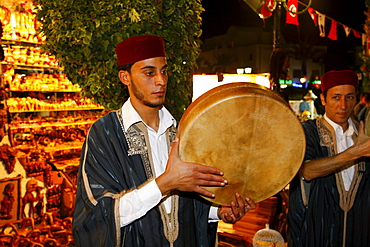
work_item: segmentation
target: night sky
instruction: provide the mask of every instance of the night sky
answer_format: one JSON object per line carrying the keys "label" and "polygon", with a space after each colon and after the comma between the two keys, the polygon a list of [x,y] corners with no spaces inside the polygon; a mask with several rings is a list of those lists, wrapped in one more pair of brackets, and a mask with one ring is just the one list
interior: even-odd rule
{"label": "night sky", "polygon": [[202,39],[208,38],[214,36],[225,34],[230,26],[258,26],[263,25],[263,22],[253,10],[245,3],[241,0],[202,0],[202,5],[205,10],[202,14],[202,18],[203,22],[202,27],[203,30]]}
{"label": "night sky", "polygon": [[[365,0],[312,0],[312,7],[321,13],[325,14],[335,20],[353,28],[360,31],[363,31],[363,25],[365,21],[366,17],[364,13],[366,11]],[[304,1],[307,2],[307,0]]]}

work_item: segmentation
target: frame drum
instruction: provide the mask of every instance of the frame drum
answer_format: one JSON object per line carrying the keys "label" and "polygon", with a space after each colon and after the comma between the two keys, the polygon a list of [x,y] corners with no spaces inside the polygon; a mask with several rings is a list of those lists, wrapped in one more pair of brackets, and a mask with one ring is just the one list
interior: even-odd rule
{"label": "frame drum", "polygon": [[216,198],[204,198],[214,203],[221,205],[230,205],[230,201],[235,201],[235,192],[240,193],[243,198],[248,197],[257,202],[267,199],[282,190],[292,179],[298,171],[303,161],[305,150],[305,135],[300,122],[287,103],[275,92],[265,87],[252,83],[230,83],[213,88],[199,97],[188,107],[180,121],[178,133],[180,140],[179,154],[182,160],[220,168],[224,173],[224,177],[229,181],[225,187],[208,187],[207,189],[215,194]]}
{"label": "frame drum", "polygon": [[369,136],[370,136],[370,108],[368,107],[367,107],[365,115],[364,123],[365,125],[364,130],[366,135]]}

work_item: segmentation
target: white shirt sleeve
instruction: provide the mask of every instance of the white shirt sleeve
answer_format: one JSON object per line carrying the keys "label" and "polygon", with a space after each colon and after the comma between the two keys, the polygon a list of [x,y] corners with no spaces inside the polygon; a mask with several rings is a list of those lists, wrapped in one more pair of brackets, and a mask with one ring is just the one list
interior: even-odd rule
{"label": "white shirt sleeve", "polygon": [[209,220],[207,221],[212,222],[216,222],[220,220],[218,216],[218,207],[214,206],[211,206],[209,214]]}
{"label": "white shirt sleeve", "polygon": [[120,226],[123,227],[129,224],[139,218],[145,215],[147,212],[158,204],[162,198],[162,194],[157,185],[155,179],[142,187],[134,190],[126,194],[120,198],[120,203],[119,207],[120,215]]}
{"label": "white shirt sleeve", "polygon": [[[120,205],[119,209],[120,213],[120,226],[123,227],[129,224],[145,215],[149,210],[158,205],[163,197],[157,185],[155,179],[144,186],[138,189],[136,189],[126,194],[120,198]],[[209,222],[216,222],[220,220],[217,213],[218,211],[218,207],[212,206],[209,212]]]}

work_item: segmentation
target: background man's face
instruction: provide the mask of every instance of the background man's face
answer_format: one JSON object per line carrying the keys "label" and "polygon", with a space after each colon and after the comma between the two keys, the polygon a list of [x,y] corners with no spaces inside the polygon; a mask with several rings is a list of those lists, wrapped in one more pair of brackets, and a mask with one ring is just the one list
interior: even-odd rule
{"label": "background man's face", "polygon": [[330,88],[327,92],[326,99],[323,94],[320,95],[322,104],[325,106],[325,110],[327,117],[337,124],[343,126],[345,131],[347,127],[347,122],[352,113],[353,110],[356,104],[356,90],[354,86],[350,85],[341,85]]}

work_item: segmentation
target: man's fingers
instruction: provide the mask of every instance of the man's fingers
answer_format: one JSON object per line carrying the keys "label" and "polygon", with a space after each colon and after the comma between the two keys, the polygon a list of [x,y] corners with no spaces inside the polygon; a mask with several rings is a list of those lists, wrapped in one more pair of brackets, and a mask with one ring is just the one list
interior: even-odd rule
{"label": "man's fingers", "polygon": [[215,174],[223,176],[224,175],[223,171],[217,168],[208,166],[195,163],[191,163],[195,166],[194,168],[199,172],[206,174]]}
{"label": "man's fingers", "polygon": [[223,221],[231,223],[234,223],[241,218],[240,217],[238,214],[232,213],[225,213],[224,218],[226,219]]}
{"label": "man's fingers", "polygon": [[211,186],[214,185],[214,182],[218,183],[222,183],[226,184],[229,182],[223,177],[218,175],[208,174],[199,173],[197,177],[196,178],[200,184],[199,185]]}
{"label": "man's fingers", "polygon": [[245,207],[246,207],[247,211],[252,210],[256,208],[256,206],[255,202],[251,199],[247,197],[246,199],[245,197],[245,200],[247,204]]}
{"label": "man's fingers", "polygon": [[240,207],[241,208],[243,208],[245,206],[245,202],[244,200],[239,193],[236,193],[235,196],[236,201],[236,205]]}
{"label": "man's fingers", "polygon": [[178,157],[179,142],[179,138],[177,136],[172,143],[170,153],[171,153]]}
{"label": "man's fingers", "polygon": [[364,121],[361,120],[360,123],[359,128],[358,132],[359,130],[359,135],[362,134],[364,134]]}
{"label": "man's fingers", "polygon": [[204,196],[211,198],[215,198],[215,194],[201,187],[197,186],[198,187],[194,189],[194,191]]}

